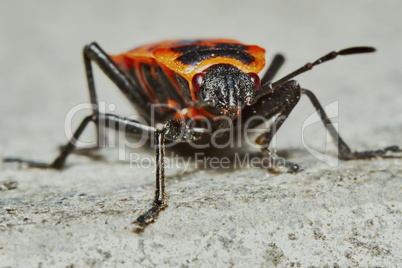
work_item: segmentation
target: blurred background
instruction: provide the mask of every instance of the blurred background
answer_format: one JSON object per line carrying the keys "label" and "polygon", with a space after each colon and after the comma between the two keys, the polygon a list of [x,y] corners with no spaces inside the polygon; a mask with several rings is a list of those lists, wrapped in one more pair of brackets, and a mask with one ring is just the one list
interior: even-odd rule
{"label": "blurred background", "polygon": [[[358,45],[375,46],[378,50],[375,54],[344,57],[316,68],[311,72],[297,78],[301,85],[314,91],[324,106],[339,100],[339,118],[341,133],[357,146],[370,147],[373,142],[362,137],[370,134],[380,146],[398,142],[394,134],[401,131],[402,97],[400,93],[402,78],[402,24],[400,15],[401,1],[335,1],[331,2],[315,1],[244,1],[222,0],[186,1],[182,0],[160,1],[80,1],[58,2],[50,1],[3,1],[0,5],[0,60],[1,64],[0,93],[0,150],[15,155],[37,156],[38,148],[43,154],[54,155],[55,147],[65,142],[63,124],[66,114],[74,105],[88,101],[88,94],[82,59],[82,47],[95,40],[110,54],[120,53],[140,45],[160,40],[176,38],[221,37],[237,39],[247,44],[256,44],[266,49],[267,62],[271,60],[275,53],[283,53],[287,60],[279,75],[285,75],[307,62],[314,60],[330,51]],[[303,122],[314,110],[307,100],[303,99],[285,124],[278,142],[278,147],[301,147],[301,127]],[[99,100],[117,104],[117,113],[132,115],[132,111],[116,87],[96,69],[96,84],[100,93]],[[319,147],[325,145],[325,132],[320,123],[307,128],[305,134]],[[74,119],[78,125],[81,115]],[[85,139],[93,138],[86,135]]]}
{"label": "blurred background", "polygon": [[[169,261],[174,266],[213,262],[229,265],[266,266],[269,260],[275,265],[300,261],[300,267],[344,267],[353,266],[392,267],[400,258],[400,245],[394,234],[401,231],[396,219],[400,207],[400,165],[398,160],[343,162],[336,168],[306,159],[310,155],[303,147],[301,136],[303,122],[315,111],[306,98],[302,99],[278,134],[277,145],[280,150],[300,151],[302,156],[296,160],[306,171],[295,174],[272,175],[261,169],[248,169],[226,172],[167,170],[169,208],[141,237],[130,233],[131,220],[147,208],[154,193],[152,169],[130,169],[128,163],[91,161],[81,155],[68,158],[69,167],[62,172],[21,168],[17,165],[0,165],[0,182],[8,180],[17,185],[17,189],[0,192],[0,264],[7,266],[55,266],[99,267],[103,264],[120,267],[124,261],[129,268],[136,262],[143,266]],[[277,76],[282,76],[331,51],[353,46],[375,46],[377,53],[340,57],[296,78],[302,86],[313,91],[324,106],[337,102],[339,131],[353,149],[374,149],[393,144],[402,145],[402,1],[392,0],[323,1],[209,0],[130,1],[74,0],[4,1],[0,1],[0,159],[6,156],[17,156],[49,162],[56,156],[58,147],[67,141],[64,131],[64,121],[69,109],[90,99],[81,55],[84,45],[96,40],[108,53],[117,54],[149,42],[175,38],[225,37],[265,48],[268,63],[277,52],[286,55],[286,62]],[[116,104],[118,114],[131,115],[133,111],[119,91],[96,67],[95,76],[100,101]],[[320,122],[305,128],[306,143],[320,150],[325,150],[326,132]],[[330,159],[337,158],[334,146],[329,143]],[[74,125],[78,124],[86,114],[78,113],[74,118]],[[94,140],[90,131],[86,131],[85,140]]]}

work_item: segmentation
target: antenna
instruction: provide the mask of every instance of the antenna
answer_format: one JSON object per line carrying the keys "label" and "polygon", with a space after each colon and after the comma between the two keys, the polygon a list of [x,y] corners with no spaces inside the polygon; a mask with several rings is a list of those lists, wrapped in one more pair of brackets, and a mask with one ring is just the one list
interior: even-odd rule
{"label": "antenna", "polygon": [[275,82],[270,87],[275,88],[283,84],[288,81],[294,77],[310,70],[315,66],[325,62],[328,61],[335,59],[338,55],[349,55],[354,54],[369,53],[374,52],[377,50],[375,48],[371,47],[353,47],[349,48],[343,49],[337,52],[333,51],[311,63],[307,63],[302,67],[289,74]]}

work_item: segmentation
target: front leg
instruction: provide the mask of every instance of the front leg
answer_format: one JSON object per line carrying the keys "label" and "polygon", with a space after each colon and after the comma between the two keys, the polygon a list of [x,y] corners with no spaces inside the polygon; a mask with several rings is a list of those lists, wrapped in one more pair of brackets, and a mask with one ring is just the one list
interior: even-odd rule
{"label": "front leg", "polygon": [[167,207],[167,200],[165,190],[164,162],[165,142],[165,135],[164,130],[155,132],[156,152],[156,184],[155,195],[153,203],[151,209],[144,213],[139,216],[134,223],[138,226],[134,231],[134,232],[138,233],[142,232],[145,227],[156,219],[160,211],[161,211]]}
{"label": "front leg", "polygon": [[138,226],[132,232],[138,233],[142,232],[146,226],[154,222],[157,217],[158,217],[159,213],[167,207],[167,197],[165,191],[164,161],[165,147],[165,140],[176,142],[187,142],[191,141],[195,138],[194,134],[197,130],[189,128],[184,122],[176,119],[170,119],[163,127],[155,132],[156,161],[156,186],[154,200],[150,209],[138,217],[133,223]]}
{"label": "front leg", "polygon": [[[252,119],[254,115],[260,115],[266,120],[251,120],[247,127],[253,128],[276,116],[275,122],[268,130],[257,137],[256,143],[261,146],[261,150],[263,157],[269,161],[270,165],[270,171],[279,172],[283,169],[292,173],[299,171],[299,166],[294,163],[286,161],[275,154],[269,147],[270,144],[274,136],[297,104],[300,98],[301,90],[299,84],[295,81],[289,81],[282,86],[274,89],[270,92],[257,100],[254,105],[245,107],[241,115],[242,120],[246,121]],[[236,123],[241,124],[241,121]]]}
{"label": "front leg", "polygon": [[278,157],[276,153],[272,152],[269,148],[269,144],[270,144],[274,136],[285,121],[293,109],[297,104],[300,98],[300,88],[297,82],[291,80],[282,87],[275,90],[273,96],[267,98],[275,102],[276,107],[280,108],[275,121],[266,132],[257,137],[256,142],[257,144],[261,145],[262,155],[267,158],[270,164],[270,170],[277,173],[284,169],[288,172],[295,173],[299,171],[299,165],[292,162],[286,161],[282,158]]}

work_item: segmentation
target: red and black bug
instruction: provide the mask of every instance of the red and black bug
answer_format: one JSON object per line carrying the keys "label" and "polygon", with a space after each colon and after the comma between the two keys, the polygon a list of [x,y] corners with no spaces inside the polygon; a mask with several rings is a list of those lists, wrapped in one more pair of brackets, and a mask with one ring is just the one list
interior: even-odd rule
{"label": "red and black bug", "polygon": [[[258,74],[265,66],[265,50],[256,46],[246,46],[235,41],[222,39],[216,40],[204,40],[185,41],[181,40],[168,41],[147,45],[122,54],[110,57],[112,61],[136,83],[140,85],[141,97],[148,104],[167,104],[177,108],[178,113],[172,116],[178,119],[187,118],[195,118],[195,115],[201,115],[213,119],[222,114],[227,115],[232,119],[236,117],[244,104],[249,103],[260,85]],[[162,105],[157,112],[159,118],[164,119],[164,115],[168,112],[167,120],[172,115]],[[232,83],[231,87],[238,88],[238,91],[224,89],[226,83]],[[198,103],[202,100],[204,107],[196,107],[188,103]],[[150,109],[141,103],[141,108]],[[149,115],[149,111],[145,110],[145,114]],[[187,108],[184,114],[182,108]],[[212,105],[204,105],[210,102]]]}
{"label": "red and black bug", "polygon": [[[101,120],[108,127],[139,135],[146,135],[150,139],[154,138],[156,145],[156,187],[155,196],[151,209],[139,216],[135,222],[140,230],[155,219],[161,210],[167,206],[164,175],[164,158],[165,142],[170,141],[197,144],[208,142],[214,133],[219,132],[219,139],[230,139],[224,130],[230,127],[242,130],[246,121],[257,114],[261,120],[254,120],[246,127],[253,128],[261,124],[263,119],[275,118],[274,127],[270,127],[255,140],[261,147],[262,155],[268,159],[274,171],[282,165],[289,172],[298,172],[299,165],[289,162],[284,163],[268,148],[271,140],[298,102],[302,93],[306,95],[311,101],[337,146],[340,158],[344,160],[389,157],[388,152],[401,152],[396,145],[373,151],[353,152],[341,138],[313,93],[303,88],[292,78],[311,69],[317,65],[333,59],[339,55],[344,55],[375,52],[373,47],[355,47],[329,53],[312,63],[308,63],[295,71],[276,81],[271,82],[284,61],[284,56],[277,54],[261,79],[258,75],[265,65],[265,50],[257,46],[244,44],[228,39],[204,39],[191,41],[183,40],[164,41],[143,46],[119,55],[108,55],[94,42],[84,48],[83,54],[91,102],[94,106],[93,114],[85,118],[73,135],[73,140],[77,140],[90,121],[98,125]],[[144,124],[118,115],[99,113],[91,63],[93,61],[111,79],[148,123]],[[22,162],[32,167],[62,169],[68,155],[75,149],[75,144],[69,141],[52,164],[47,164],[10,158],[4,160]],[[154,118],[150,118],[153,110]],[[206,128],[206,122],[210,127]]]}

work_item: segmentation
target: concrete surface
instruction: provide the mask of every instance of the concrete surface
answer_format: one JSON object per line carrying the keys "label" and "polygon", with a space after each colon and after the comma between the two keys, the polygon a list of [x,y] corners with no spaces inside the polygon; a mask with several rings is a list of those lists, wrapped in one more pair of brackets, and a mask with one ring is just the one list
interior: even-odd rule
{"label": "concrete surface", "polygon": [[[303,122],[314,112],[307,100],[303,99],[277,137],[278,148],[287,152],[290,159],[301,164],[304,170],[297,174],[270,174],[263,169],[207,170],[196,168],[194,162],[184,173],[182,168],[167,169],[167,188],[170,206],[140,235],[132,233],[132,221],[149,206],[153,196],[154,175],[151,168],[140,169],[118,161],[116,149],[102,149],[103,161],[93,161],[84,156],[74,155],[68,160],[68,166],[63,172],[30,169],[14,164],[0,164],[0,267],[241,267],[400,267],[402,258],[402,161],[398,159],[342,162],[332,167],[312,157],[303,147],[301,136]],[[69,109],[88,100],[81,54],[82,45],[95,40],[111,53],[117,53],[147,42],[173,38],[229,37],[267,48],[268,60],[277,52],[285,53],[287,61],[279,77],[332,50],[357,45],[373,45],[379,50],[374,54],[340,58],[298,78],[301,84],[315,92],[324,106],[337,101],[338,113],[336,120],[343,138],[355,149],[375,149],[390,145],[402,145],[402,54],[401,1],[338,1],[330,3],[319,1],[162,1],[121,1],[117,2],[95,1],[57,3],[53,1],[9,1],[0,3],[0,71],[0,157],[16,156],[50,162],[57,153],[57,147],[66,142],[63,123]],[[116,113],[132,115],[132,111],[115,87],[97,71],[96,80],[100,93],[100,99],[117,105]],[[334,147],[325,140],[325,130],[317,123],[307,127],[304,133],[307,145],[321,151],[329,149],[324,161],[336,161]],[[79,113],[74,118],[75,127],[86,113]],[[89,132],[82,140],[90,141],[93,136]],[[152,157],[152,152],[141,155]]]}

